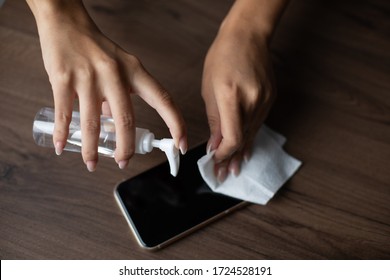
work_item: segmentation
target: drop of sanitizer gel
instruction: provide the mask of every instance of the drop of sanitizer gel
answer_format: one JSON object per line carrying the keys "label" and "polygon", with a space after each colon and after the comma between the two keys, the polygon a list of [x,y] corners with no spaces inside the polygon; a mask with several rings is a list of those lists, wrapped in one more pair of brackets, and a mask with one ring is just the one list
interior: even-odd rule
{"label": "drop of sanitizer gel", "polygon": [[[153,133],[146,129],[140,128],[136,128],[135,147],[135,153],[140,154],[145,154],[151,152],[154,148],[158,148],[166,154],[170,167],[170,173],[174,176],[176,176],[178,172],[180,163],[180,157],[178,149],[175,147],[173,139],[165,138],[160,140],[156,139]],[[53,108],[44,107],[36,114],[33,125],[33,138],[37,145],[44,147],[49,147],[54,148],[52,137],[53,137],[55,113]],[[114,120],[111,117],[101,116],[101,123],[98,147],[98,154],[108,157],[114,157],[116,144]],[[64,150],[75,152],[81,152],[82,142],[81,134],[80,117],[79,112],[73,112],[71,122],[69,126],[69,135]]]}

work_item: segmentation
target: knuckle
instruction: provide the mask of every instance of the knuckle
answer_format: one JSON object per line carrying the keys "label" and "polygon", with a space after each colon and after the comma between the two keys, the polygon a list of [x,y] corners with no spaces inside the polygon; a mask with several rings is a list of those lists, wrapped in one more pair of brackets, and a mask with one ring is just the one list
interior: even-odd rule
{"label": "knuckle", "polygon": [[135,126],[134,119],[131,114],[122,114],[115,118],[115,124],[116,126],[124,128],[126,130],[130,130],[134,128]]}
{"label": "knuckle", "polygon": [[56,67],[49,72],[49,80],[52,85],[53,89],[53,90],[58,86],[66,85],[70,83],[71,79],[71,72],[62,67]]}
{"label": "knuckle", "polygon": [[95,160],[99,157],[98,156],[97,150],[92,149],[88,148],[82,147],[82,156],[84,160],[84,161]]}
{"label": "knuckle", "polygon": [[234,82],[228,81],[221,81],[218,85],[217,90],[216,92],[224,96],[226,96],[230,98],[232,98],[238,95],[238,86]]}
{"label": "knuckle", "polygon": [[84,128],[87,134],[88,133],[97,133],[100,129],[100,121],[95,119],[87,119],[84,124]]}
{"label": "knuckle", "polygon": [[262,96],[264,95],[263,90],[261,85],[258,86],[254,87],[253,87],[247,91],[247,99],[249,104],[258,104],[260,101]]}
{"label": "knuckle", "polygon": [[72,118],[72,115],[68,113],[63,111],[59,111],[56,116],[56,122],[61,125],[67,125],[71,122]]}
{"label": "knuckle", "polygon": [[245,91],[245,94],[242,99],[242,104],[243,108],[247,115],[250,115],[254,113],[259,107],[268,106],[272,104],[275,98],[276,97],[272,87],[270,85],[266,84],[258,84],[260,85],[255,85],[249,88]]}
{"label": "knuckle", "polygon": [[118,72],[119,70],[119,65],[116,59],[109,57],[105,57],[101,59],[99,60],[101,61],[97,62],[98,66],[98,68],[104,72]]}
{"label": "knuckle", "polygon": [[142,64],[139,58],[133,55],[128,55],[127,58],[129,65],[134,69],[138,69],[142,68]]}
{"label": "knuckle", "polygon": [[115,159],[119,161],[120,160],[128,160],[134,156],[135,152],[135,148],[133,147],[126,147],[126,149],[124,150],[120,149],[118,146],[115,152]]}
{"label": "knuckle", "polygon": [[224,138],[224,143],[227,150],[232,153],[238,150],[241,145],[242,141],[243,141],[243,137],[241,132],[237,132],[233,134],[226,138]]}
{"label": "knuckle", "polygon": [[214,128],[219,126],[219,118],[214,115],[209,114],[208,117],[208,123],[211,130]]}
{"label": "knuckle", "polygon": [[123,152],[123,157],[127,159],[128,159],[132,158],[135,152],[134,148],[131,148],[127,149],[127,150]]}
{"label": "knuckle", "polygon": [[59,112],[56,114],[55,121],[55,127],[53,135],[55,139],[62,140],[63,140],[67,137],[70,123],[72,118],[71,115],[68,114],[64,112]]}
{"label": "knuckle", "polygon": [[225,84],[220,85],[217,87],[215,92],[216,98],[217,103],[222,102],[228,106],[234,106],[237,104],[239,104],[242,98],[242,93],[237,85],[233,84],[229,84],[225,83]]}
{"label": "knuckle", "polygon": [[244,111],[245,116],[251,116],[261,104],[261,98],[259,95],[255,96],[252,96],[252,95],[248,97],[242,102],[242,106]]}
{"label": "knuckle", "polygon": [[159,94],[159,100],[160,104],[164,105],[165,106],[170,107],[174,106],[174,103],[172,98],[166,90],[160,86],[158,90]]}
{"label": "knuckle", "polygon": [[179,120],[175,122],[171,123],[168,123],[168,127],[171,134],[175,139],[179,139],[185,135],[186,133],[186,126],[183,120],[184,119],[179,118]]}
{"label": "knuckle", "polygon": [[80,67],[77,71],[77,78],[84,81],[91,80],[94,78],[94,72],[92,68],[88,66],[83,66],[85,67]]}
{"label": "knuckle", "polygon": [[259,84],[257,87],[253,88],[254,89],[248,93],[251,102],[258,104],[261,103],[266,104],[272,102],[276,96],[276,92],[273,88],[271,84]]}
{"label": "knuckle", "polygon": [[67,137],[68,133],[68,129],[64,127],[56,127],[53,134],[53,139],[54,137],[55,142],[59,140],[65,141],[65,140]]}

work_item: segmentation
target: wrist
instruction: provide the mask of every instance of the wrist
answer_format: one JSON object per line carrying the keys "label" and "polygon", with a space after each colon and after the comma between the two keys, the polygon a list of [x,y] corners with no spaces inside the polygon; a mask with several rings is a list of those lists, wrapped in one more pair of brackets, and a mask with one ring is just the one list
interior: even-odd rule
{"label": "wrist", "polygon": [[26,0],[34,16],[39,30],[49,28],[58,24],[62,25],[68,22],[71,22],[80,26],[85,26],[89,25],[92,21],[89,16],[81,0]]}
{"label": "wrist", "polygon": [[219,32],[224,33],[232,32],[233,33],[246,35],[268,44],[281,14],[289,0],[236,0],[228,14],[222,23]]}
{"label": "wrist", "polygon": [[228,37],[232,38],[233,37],[238,39],[243,42],[249,40],[253,41],[257,43],[266,44],[266,46],[269,42],[272,32],[269,32],[268,29],[253,25],[252,23],[246,20],[238,18],[234,18],[230,17],[231,18],[225,18],[220,27],[218,32],[218,36],[226,38]]}

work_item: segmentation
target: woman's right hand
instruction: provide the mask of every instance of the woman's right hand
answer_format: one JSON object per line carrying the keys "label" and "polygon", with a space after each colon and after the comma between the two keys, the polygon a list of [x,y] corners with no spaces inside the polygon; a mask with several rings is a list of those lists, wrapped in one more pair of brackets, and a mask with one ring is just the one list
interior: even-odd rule
{"label": "woman's right hand", "polygon": [[158,112],[166,123],[175,142],[176,147],[184,154],[187,149],[187,139],[184,121],[178,109],[167,92],[144,68],[138,58],[125,51],[101,33],[88,14],[81,1],[41,0],[28,0],[29,4],[37,21],[44,63],[47,72],[52,86],[55,106],[55,127],[53,135],[53,141],[57,154],[61,154],[67,140],[72,113],[74,100],[78,96],[80,107],[82,139],[83,139],[82,154],[83,159],[89,171],[94,171],[98,160],[98,155],[97,151],[100,126],[100,119],[102,103],[108,103],[115,123],[117,145],[115,153],[115,159],[121,169],[125,168],[134,152],[135,122],[131,101],[130,94],[136,93]]}

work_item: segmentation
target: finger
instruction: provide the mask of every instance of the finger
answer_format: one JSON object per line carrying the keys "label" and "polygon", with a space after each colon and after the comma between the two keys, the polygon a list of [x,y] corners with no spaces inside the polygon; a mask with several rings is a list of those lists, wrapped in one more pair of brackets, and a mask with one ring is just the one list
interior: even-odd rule
{"label": "finger", "polygon": [[240,175],[242,162],[244,159],[247,163],[249,160],[251,155],[254,139],[258,130],[262,123],[261,118],[255,114],[250,113],[250,117],[246,119],[251,121],[245,121],[245,128],[243,140],[241,145],[239,149],[232,155],[228,164],[228,172],[232,174],[236,177]]}
{"label": "finger", "polygon": [[139,62],[137,69],[133,74],[130,81],[133,87],[133,90],[147,103],[158,112],[168,127],[175,143],[175,146],[180,149],[182,154],[186,152],[188,147],[187,140],[187,135],[184,120],[179,110],[168,93],[143,67]]}
{"label": "finger", "polygon": [[110,107],[108,101],[103,101],[102,106],[102,114],[103,116],[112,117],[112,115]]}
{"label": "finger", "polygon": [[253,148],[253,144],[257,133],[267,117],[273,102],[274,101],[267,97],[272,95],[267,92],[261,96],[263,96],[261,102],[254,111],[247,129],[243,151],[243,159],[248,162],[252,153]]}
{"label": "finger", "polygon": [[256,114],[252,119],[252,121],[248,128],[248,129],[245,135],[245,142],[243,143],[242,152],[242,158],[245,162],[249,161],[252,155],[253,147],[256,135],[262,124],[264,119],[261,114]]}
{"label": "finger", "polygon": [[229,161],[227,160],[224,161],[219,163],[214,166],[214,173],[217,179],[217,180],[220,184],[224,182],[226,179],[228,175],[229,171],[228,172]]}
{"label": "finger", "polygon": [[86,81],[83,85],[79,87],[78,92],[80,108],[80,115],[82,142],[82,156],[88,170],[92,173],[96,168],[98,157],[98,143],[100,131],[100,108],[101,100],[96,100],[97,97],[92,85],[91,81]]}
{"label": "finger", "polygon": [[123,169],[127,166],[130,159],[133,155],[135,150],[135,123],[131,100],[129,92],[126,89],[124,82],[114,73],[113,73],[105,77],[104,84],[106,85],[104,89],[105,95],[108,102],[110,111],[114,120],[116,136],[116,142],[115,159],[120,169]]}
{"label": "finger", "polygon": [[52,86],[53,90],[55,113],[55,125],[53,133],[53,142],[55,149],[56,154],[59,155],[61,154],[66,144],[69,132],[69,125],[71,121],[72,117],[73,103],[75,98],[75,94],[74,90],[70,86],[69,81],[64,82],[53,82]]}
{"label": "finger", "polygon": [[236,178],[240,173],[241,169],[241,163],[243,158],[243,154],[242,151],[237,151],[232,157],[229,163],[228,168],[229,173],[233,174]]}
{"label": "finger", "polygon": [[103,118],[101,118],[101,132],[102,130],[105,132],[111,133],[115,133],[115,125],[112,119],[112,116],[111,109],[110,109],[108,101],[104,100],[102,104],[102,114]]}
{"label": "finger", "polygon": [[258,114],[260,115],[255,116],[251,125],[248,129],[248,130],[245,137],[245,141],[242,149],[243,159],[246,163],[249,161],[252,155],[253,147],[256,135],[260,128],[263,123],[264,119],[265,119],[263,113]]}
{"label": "finger", "polygon": [[228,159],[223,162],[227,162],[228,167],[227,168],[228,172],[236,177],[240,175],[242,162],[244,159],[246,162],[249,161],[255,136],[258,129],[261,124],[255,116],[251,113],[252,117],[247,119],[252,121],[245,122],[245,128],[243,140],[241,145],[239,149]]}
{"label": "finger", "polygon": [[207,117],[210,130],[210,136],[209,140],[207,144],[207,153],[217,149],[222,139],[222,138],[219,113],[217,104],[212,90],[208,87],[209,83],[204,82],[202,86],[202,96],[205,104],[206,112]]}
{"label": "finger", "polygon": [[217,162],[224,160],[228,158],[241,147],[243,136],[242,126],[240,105],[240,101],[238,98],[238,94],[229,88],[219,88],[220,92],[215,95],[220,116],[222,140],[215,154],[215,158]]}

